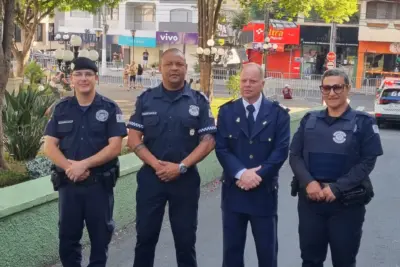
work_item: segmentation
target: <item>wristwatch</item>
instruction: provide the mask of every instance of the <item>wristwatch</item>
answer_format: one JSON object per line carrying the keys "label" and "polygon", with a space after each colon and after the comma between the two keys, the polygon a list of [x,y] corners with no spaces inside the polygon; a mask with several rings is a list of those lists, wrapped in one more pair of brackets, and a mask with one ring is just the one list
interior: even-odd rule
{"label": "wristwatch", "polygon": [[183,174],[187,172],[187,167],[182,163],[180,163],[179,166],[179,170],[180,174]]}

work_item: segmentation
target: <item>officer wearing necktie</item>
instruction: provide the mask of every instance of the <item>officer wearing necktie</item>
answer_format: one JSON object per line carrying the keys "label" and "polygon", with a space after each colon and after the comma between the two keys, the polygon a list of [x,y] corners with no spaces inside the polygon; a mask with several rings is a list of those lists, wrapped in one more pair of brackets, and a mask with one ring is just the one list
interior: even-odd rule
{"label": "officer wearing necktie", "polygon": [[365,207],[373,196],[373,189],[369,176],[374,168],[378,156],[383,154],[378,128],[375,118],[367,113],[355,110],[350,107],[347,100],[350,89],[349,79],[346,73],[337,69],[325,71],[322,80],[320,88],[328,109],[320,111],[314,111],[307,113],[301,121],[298,131],[294,135],[290,150],[290,164],[295,177],[292,183],[292,196],[298,194],[298,206],[300,247],[303,267],[322,267],[326,258],[328,246],[330,246],[333,267],[355,267],[362,234],[362,228],[366,211]]}
{"label": "officer wearing necktie", "polygon": [[105,267],[108,255],[107,253],[114,229],[113,213],[114,203],[114,196],[113,189],[119,175],[119,165],[118,156],[121,152],[122,138],[128,134],[121,110],[115,102],[97,93],[95,87],[98,78],[96,64],[90,59],[83,57],[77,57],[71,65],[71,83],[75,91],[75,96],[62,98],[56,106],[45,131],[44,152],[54,164],[51,178],[55,190],[59,192],[59,250],[61,262],[65,267],[80,267],[82,258],[80,241],[82,237],[84,226],[87,228],[91,243],[91,250],[89,267]]}
{"label": "officer wearing necktie", "polygon": [[260,66],[254,63],[250,63],[243,66],[240,78],[240,86],[242,98],[228,103],[220,107],[217,123],[216,148],[216,155],[223,169],[222,182],[223,252],[223,267],[244,267],[243,257],[248,223],[250,223],[252,228],[260,267],[277,267],[277,213],[278,181],[279,171],[288,156],[290,136],[290,117],[287,109],[278,103],[267,100],[262,93],[264,85],[263,72]]}

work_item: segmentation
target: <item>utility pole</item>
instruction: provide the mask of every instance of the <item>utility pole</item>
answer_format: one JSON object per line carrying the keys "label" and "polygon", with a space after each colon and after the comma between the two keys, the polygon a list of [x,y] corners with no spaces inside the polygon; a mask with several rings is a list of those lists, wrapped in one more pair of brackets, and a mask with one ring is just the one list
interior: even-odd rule
{"label": "utility pole", "polygon": [[101,70],[102,68],[102,74],[105,75],[107,71],[107,60],[106,56],[107,36],[108,29],[107,20],[107,8],[105,4],[104,4],[102,8],[102,18],[103,20],[102,24],[103,28],[102,43],[102,65]]}
{"label": "utility pole", "polygon": [[336,54],[336,48],[337,32],[337,26],[336,22],[332,22],[331,25],[330,43],[330,52],[335,52]]}
{"label": "utility pole", "polygon": [[[269,8],[270,4],[268,3],[266,3],[264,7],[265,8],[264,25],[265,23],[264,34],[264,38],[263,43],[265,43],[265,38],[267,38],[269,34],[270,16]],[[264,51],[264,76],[266,79],[267,75],[267,70],[268,52],[266,51]]]}

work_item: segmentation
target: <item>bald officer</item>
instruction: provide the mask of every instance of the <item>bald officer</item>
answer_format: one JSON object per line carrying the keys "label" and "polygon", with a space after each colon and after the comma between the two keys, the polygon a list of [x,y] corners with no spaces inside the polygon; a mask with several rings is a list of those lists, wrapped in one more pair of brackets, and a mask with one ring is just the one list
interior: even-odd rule
{"label": "bald officer", "polygon": [[135,251],[134,267],[153,267],[155,251],[162,224],[165,207],[168,201],[169,218],[175,243],[177,267],[197,267],[197,263],[195,246],[196,240],[198,204],[200,193],[200,177],[196,165],[208,155],[215,147],[214,135],[216,128],[207,98],[202,93],[192,90],[185,80],[187,69],[185,57],[180,50],[174,48],[166,51],[162,54],[160,69],[163,80],[159,86],[147,90],[137,98],[135,113],[131,116],[128,126],[129,130],[128,145],[144,163],[137,175],[138,185],[136,198],[137,204],[137,239]]}
{"label": "bald officer", "polygon": [[264,82],[263,72],[260,66],[254,63],[244,65],[240,77],[241,98],[227,103],[220,108],[217,122],[216,149],[216,154],[223,169],[222,202],[223,234],[223,267],[244,267],[244,253],[248,222],[251,226],[255,242],[259,267],[277,267],[277,208],[279,171],[288,156],[290,136],[290,117],[287,109],[278,103],[267,100],[262,93]]}
{"label": "bald officer", "polygon": [[114,229],[113,212],[114,203],[113,188],[119,175],[119,169],[118,156],[121,152],[122,138],[127,135],[126,126],[123,119],[121,111],[115,102],[95,92],[95,86],[98,79],[96,64],[88,58],[78,57],[71,65],[71,83],[75,91],[75,96],[62,99],[55,107],[53,114],[45,130],[45,137],[44,152],[54,164],[52,176],[53,187],[59,192],[59,250],[61,262],[65,267],[81,267],[81,241],[84,225],[86,225],[91,243],[91,251],[89,267],[102,267],[106,266],[108,246]]}

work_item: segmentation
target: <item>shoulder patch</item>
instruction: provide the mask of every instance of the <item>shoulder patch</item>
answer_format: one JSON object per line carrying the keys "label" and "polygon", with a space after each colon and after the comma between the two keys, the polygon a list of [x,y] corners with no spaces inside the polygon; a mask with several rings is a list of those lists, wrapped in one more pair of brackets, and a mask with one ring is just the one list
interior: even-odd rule
{"label": "shoulder patch", "polygon": [[287,112],[291,111],[290,110],[290,109],[277,101],[273,101],[274,104],[278,106],[282,109],[286,111]]}
{"label": "shoulder patch", "polygon": [[228,101],[219,106],[218,109],[220,109],[222,107],[232,103],[236,100],[232,99]]}

